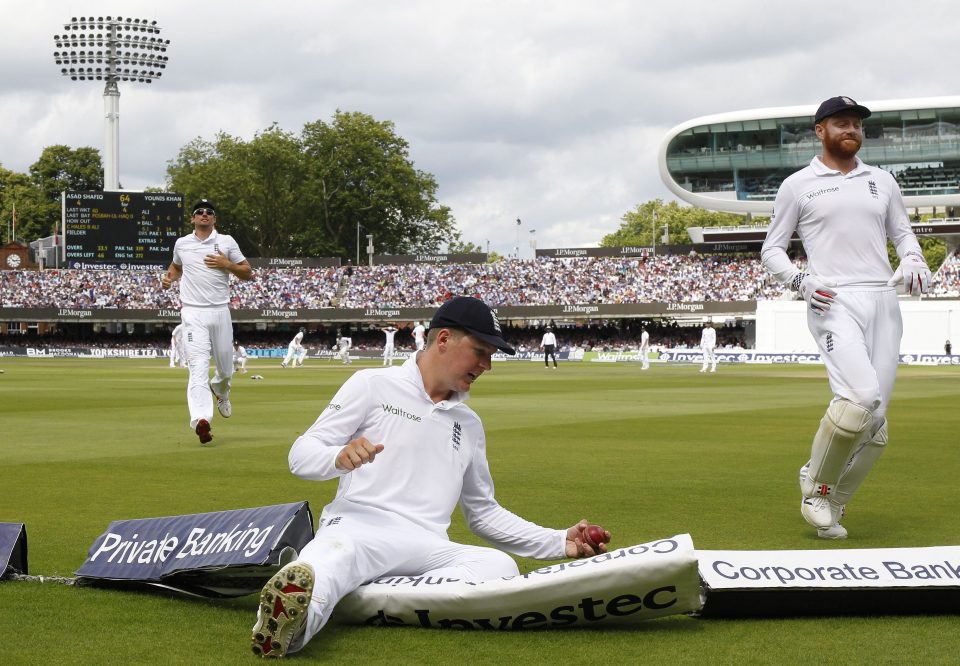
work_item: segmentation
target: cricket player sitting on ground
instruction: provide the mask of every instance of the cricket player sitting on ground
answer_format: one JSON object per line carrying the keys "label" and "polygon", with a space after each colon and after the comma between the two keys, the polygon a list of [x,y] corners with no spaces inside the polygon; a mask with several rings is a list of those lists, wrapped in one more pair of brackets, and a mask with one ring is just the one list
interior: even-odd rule
{"label": "cricket player sitting on ground", "polygon": [[[288,351],[281,365],[285,368],[291,365],[296,366],[297,357],[302,349],[301,342],[302,341],[306,331],[304,327],[300,327],[297,333],[288,345]],[[302,366],[302,356],[300,363]]]}
{"label": "cricket player sitting on ground", "polygon": [[[504,340],[496,316],[481,300],[458,296],[440,307],[432,320],[426,346],[399,367],[360,370],[347,380],[314,424],[295,441],[289,455],[290,470],[299,477],[319,481],[340,479],[336,498],[323,509],[315,538],[303,548],[298,559],[282,568],[264,587],[252,636],[254,653],[278,657],[302,648],[325,625],[339,600],[365,583],[385,575],[432,576],[476,582],[519,574],[515,561],[503,551],[540,559],[592,556],[607,549],[602,543],[593,548],[586,538],[587,520],[566,529],[549,529],[524,520],[497,503],[487,460],[485,435],[479,418],[465,403],[471,385],[491,368],[491,355],[498,349],[512,355],[514,351]],[[498,549],[453,543],[447,536],[451,514],[458,502],[471,530]]]}
{"label": "cricket player sitting on ground", "polygon": [[[834,539],[847,538],[847,529],[840,524],[844,509],[888,445],[886,414],[894,384],[903,326],[895,285],[903,283],[908,294],[926,293],[932,276],[911,227],[899,187],[889,172],[864,163],[856,156],[863,141],[862,121],[871,111],[847,97],[835,97],[822,102],[815,116],[815,131],[822,144],[822,154],[782,183],[775,201],[774,216],[760,255],[768,272],[800,294],[807,303],[807,323],[822,356],[834,396],[813,439],[809,462],[800,470],[801,516],[818,530],[818,537]],[[808,261],[807,271],[800,271],[785,253],[795,230],[800,235]],[[891,240],[901,261],[894,273],[887,255],[887,238]]]}

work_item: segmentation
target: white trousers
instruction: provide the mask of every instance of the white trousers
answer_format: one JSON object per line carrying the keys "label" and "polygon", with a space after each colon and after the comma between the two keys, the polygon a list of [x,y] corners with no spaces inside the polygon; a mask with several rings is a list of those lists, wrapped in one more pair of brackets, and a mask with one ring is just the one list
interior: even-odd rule
{"label": "white trousers", "polygon": [[641,346],[640,351],[641,358],[642,362],[642,369],[649,369],[649,348]]}
{"label": "white trousers", "polygon": [[846,399],[873,411],[877,428],[881,424],[886,413],[894,385],[903,327],[899,305],[894,288],[850,289],[839,290],[829,311],[822,318],[808,311],[808,326],[818,345],[835,399]]}
{"label": "white trousers", "polygon": [[316,536],[300,553],[298,560],[310,564],[315,572],[315,583],[304,634],[291,644],[291,651],[301,649],[326,623],[338,601],[362,584],[383,576],[396,575],[423,577],[426,585],[429,579],[445,578],[476,582],[519,574],[516,563],[508,554],[492,548],[457,544],[394,513],[341,500],[336,500],[324,508]]}
{"label": "white trousers", "polygon": [[395,348],[393,344],[389,345],[386,345],[383,352],[384,362],[385,365],[392,365],[394,358]]}
{"label": "white trousers", "polygon": [[[183,352],[189,368],[187,395],[191,429],[195,429],[197,422],[201,419],[213,421],[214,405],[211,387],[224,398],[229,397],[233,372],[233,341],[231,316],[228,306],[207,308],[188,306],[183,306],[181,312],[183,327]],[[211,356],[216,367],[213,379],[209,380],[209,369]]]}
{"label": "white trousers", "polygon": [[715,351],[715,347],[711,346],[702,346],[703,357],[702,368],[706,369],[711,363],[713,368],[716,368],[717,362]]}

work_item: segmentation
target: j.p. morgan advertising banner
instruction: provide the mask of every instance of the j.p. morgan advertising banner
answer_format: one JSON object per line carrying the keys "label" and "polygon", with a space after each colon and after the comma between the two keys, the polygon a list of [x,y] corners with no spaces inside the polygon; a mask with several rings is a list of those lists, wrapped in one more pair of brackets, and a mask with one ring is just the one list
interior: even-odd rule
{"label": "j.p. morgan advertising banner", "polygon": [[25,525],[21,523],[0,523],[0,580],[10,572],[22,574],[28,574],[27,550],[27,541]]}
{"label": "j.p. morgan advertising banner", "polygon": [[429,627],[446,629],[509,630],[626,625],[663,616],[697,611],[701,606],[699,578],[691,536],[683,535],[619,549],[597,556],[549,566],[516,576],[475,583],[441,577],[407,576],[387,576],[366,584],[344,598],[337,607],[337,617],[343,622],[372,625]]}
{"label": "j.p. morgan advertising banner", "polygon": [[[264,507],[170,517],[115,521],[95,540],[84,563],[76,573],[81,582],[118,581],[152,583],[202,594],[206,590],[212,592],[211,596],[237,596],[258,591],[276,568],[282,556],[287,557],[291,549],[298,551],[313,538],[312,518],[307,501]],[[253,573],[238,577],[233,569],[239,568],[248,571],[252,567]],[[237,579],[246,581],[238,586]]]}
{"label": "j.p. morgan advertising banner", "polygon": [[707,589],[707,601],[703,615],[830,614],[846,613],[889,614],[925,612],[960,612],[960,545],[942,547],[797,551],[698,551],[700,574]]}

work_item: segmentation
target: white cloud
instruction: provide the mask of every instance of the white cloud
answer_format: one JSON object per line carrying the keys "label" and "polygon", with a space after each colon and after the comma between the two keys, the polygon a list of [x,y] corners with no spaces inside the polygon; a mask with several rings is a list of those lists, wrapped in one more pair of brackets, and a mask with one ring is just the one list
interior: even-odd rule
{"label": "white cloud", "polygon": [[0,46],[4,66],[0,88],[0,164],[24,172],[47,144],[103,146],[101,87],[61,78],[53,61],[53,37],[72,16],[116,14],[155,19],[170,42],[170,65],[161,80],[149,85],[121,85],[121,180],[128,188],[163,184],[167,163],[195,136],[211,139],[220,131],[246,138],[276,122],[291,132],[338,109],[362,111],[393,123],[408,142],[417,167],[437,176],[442,201],[451,206],[466,239],[504,253],[516,246],[516,217],[521,217],[521,255],[529,254],[529,229],[535,229],[538,247],[592,245],[618,227],[622,215],[643,200],[672,197],[660,181],[654,158],[666,129],[697,116],[738,109],[814,103],[840,93],[864,100],[955,94],[955,69],[960,49],[953,33],[955,11],[948,2],[918,1],[771,3],[758,0],[689,0],[664,6],[620,0],[581,1],[441,0],[326,0],[321,3],[281,0],[253,5],[226,1],[64,0],[30,4],[0,0],[2,15],[19,17]]}

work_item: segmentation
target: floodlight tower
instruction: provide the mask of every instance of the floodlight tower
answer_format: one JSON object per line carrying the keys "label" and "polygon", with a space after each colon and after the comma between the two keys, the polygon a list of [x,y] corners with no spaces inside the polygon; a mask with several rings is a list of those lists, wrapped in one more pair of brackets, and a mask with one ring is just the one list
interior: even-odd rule
{"label": "floodlight tower", "polygon": [[57,51],[53,53],[56,64],[61,67],[61,73],[74,81],[104,81],[105,140],[104,145],[104,190],[119,190],[119,81],[150,83],[161,76],[169,58],[165,54],[170,41],[159,38],[160,29],[155,21],[137,18],[91,16],[74,18],[64,25],[64,35],[53,35]]}

